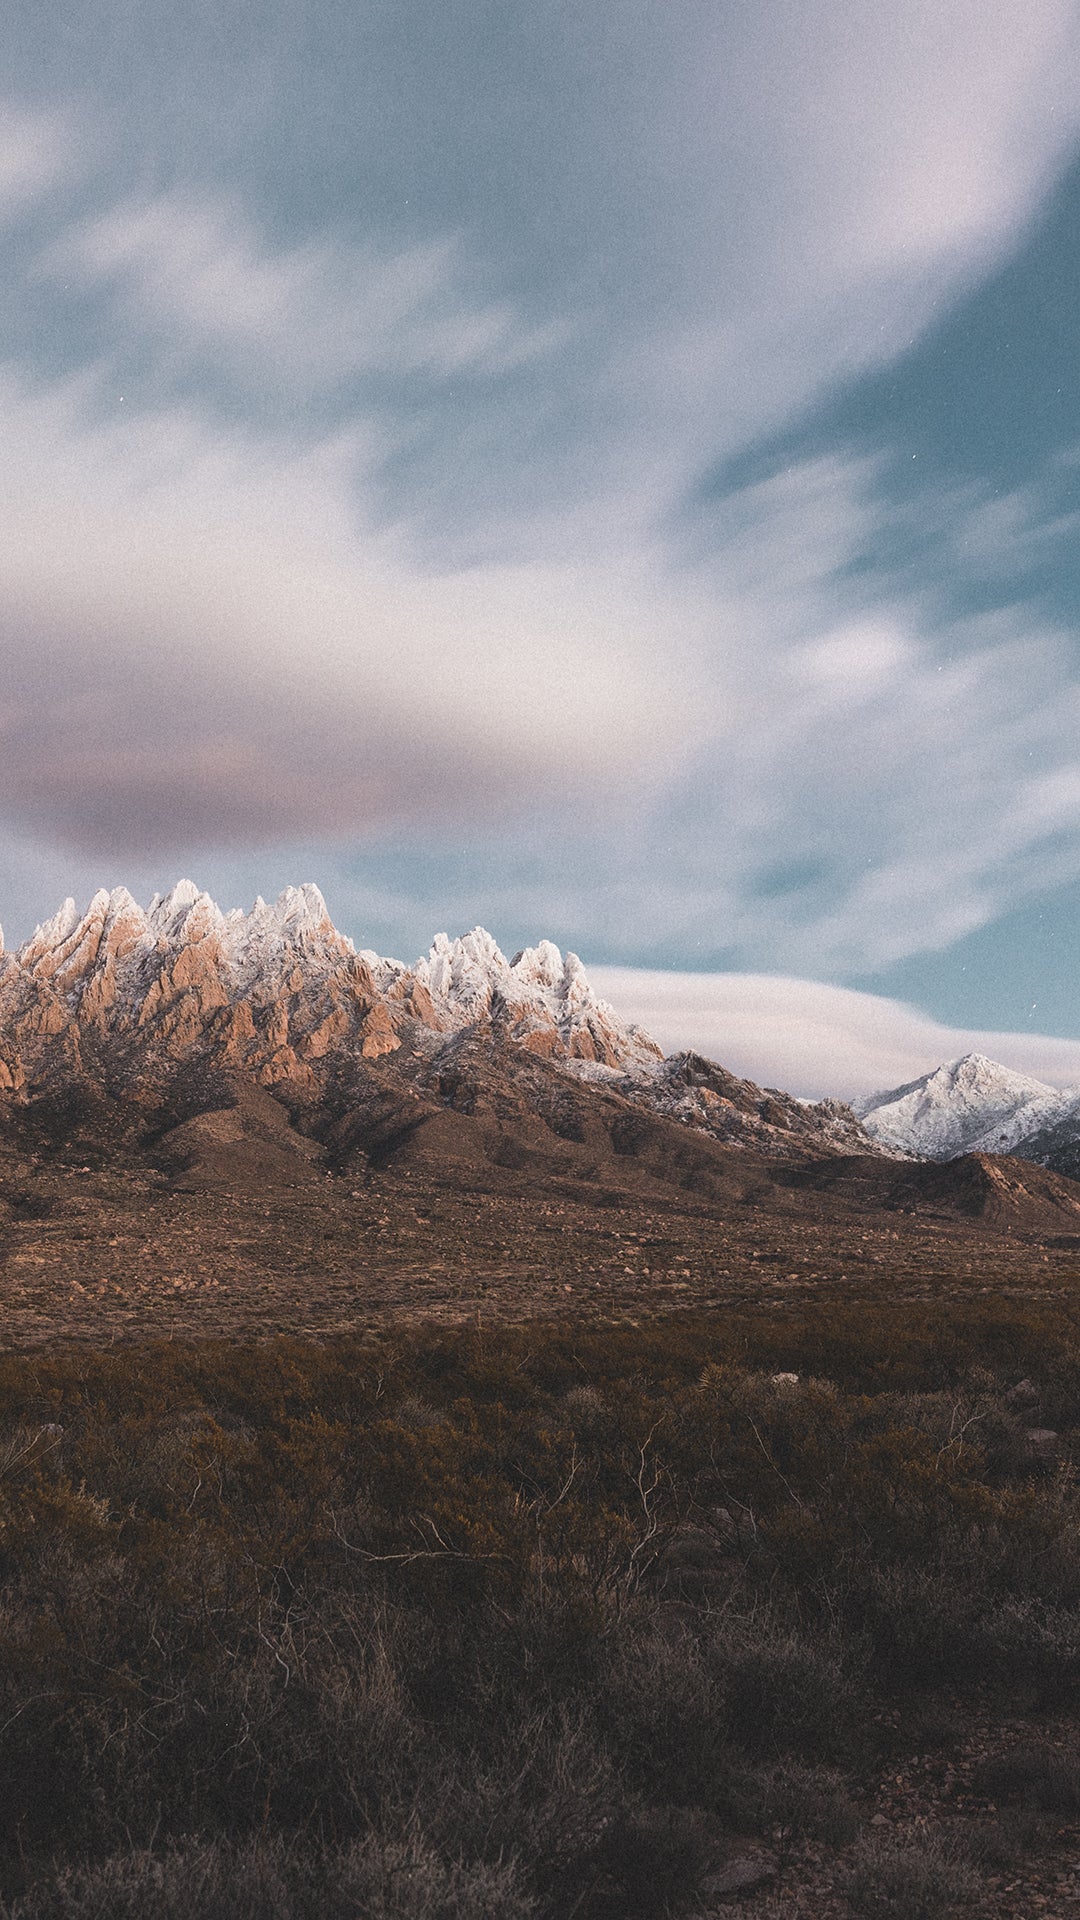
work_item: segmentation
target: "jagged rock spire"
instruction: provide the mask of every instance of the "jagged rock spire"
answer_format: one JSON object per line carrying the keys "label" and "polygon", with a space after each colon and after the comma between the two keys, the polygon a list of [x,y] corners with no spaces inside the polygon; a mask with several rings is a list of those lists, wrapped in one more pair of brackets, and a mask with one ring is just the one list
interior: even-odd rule
{"label": "jagged rock spire", "polygon": [[222,1048],[269,1085],[283,1080],[310,1087],[329,1062],[357,1055],[368,1059],[395,1050],[405,1038],[452,1033],[484,1021],[532,1052],[619,1068],[655,1065],[661,1053],[647,1037],[621,1024],[613,1011],[593,993],[578,959],[545,940],[507,960],[492,936],[480,926],[455,940],[438,934],[427,956],[411,967],[356,949],[334,926],[322,894],[313,883],[285,889],[272,904],[258,898],[249,909],[224,912],[193,881],[183,878],[144,911],[124,887],[97,891],[81,916],[70,898],[17,951],[13,976],[0,995],[0,1037],[13,1040],[29,1074],[62,1043],[73,1058],[88,1027],[122,1046],[138,1035],[140,1046],[172,1059]]}

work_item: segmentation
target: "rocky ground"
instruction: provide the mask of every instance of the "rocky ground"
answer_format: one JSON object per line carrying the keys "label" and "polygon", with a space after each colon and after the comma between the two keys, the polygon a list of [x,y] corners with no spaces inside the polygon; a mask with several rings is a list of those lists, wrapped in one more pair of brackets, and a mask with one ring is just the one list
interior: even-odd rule
{"label": "rocky ground", "polygon": [[888,1299],[1043,1296],[1070,1298],[1080,1291],[1080,1238],[1051,1213],[1038,1228],[993,1225],[939,1205],[920,1214],[869,1204],[857,1189],[866,1172],[856,1163],[839,1198],[835,1170],[827,1188],[777,1185],[766,1167],[743,1161],[728,1199],[708,1200],[655,1183],[647,1190],[569,1180],[541,1185],[507,1173],[469,1184],[413,1167],[357,1177],[311,1169],[303,1182],[262,1181],[242,1187],[90,1162],[65,1153],[35,1159],[11,1149],[0,1153],[0,1344],[8,1348],[61,1340],[108,1342],[148,1337],[338,1333],[399,1318],[454,1322],[582,1312],[592,1318],[626,1318],[747,1301],[864,1298],[868,1288]]}
{"label": "rocky ground", "polygon": [[[911,1725],[894,1725],[902,1750],[856,1808],[862,1832],[855,1846],[832,1847],[816,1842],[790,1842],[779,1828],[770,1850],[759,1843],[734,1852],[715,1877],[715,1894],[702,1916],[739,1912],[748,1920],[850,1920],[861,1912],[892,1920],[919,1920],[934,1914],[945,1920],[1069,1920],[1080,1914],[1080,1729],[1074,1719],[1042,1713],[996,1712],[992,1703],[973,1719],[969,1708],[942,1698],[928,1715],[922,1748],[912,1754]],[[933,1868],[942,1862],[941,1883],[935,1894]],[[920,1885],[919,1862],[931,1869]],[[851,1884],[861,1872],[865,1886]]]}

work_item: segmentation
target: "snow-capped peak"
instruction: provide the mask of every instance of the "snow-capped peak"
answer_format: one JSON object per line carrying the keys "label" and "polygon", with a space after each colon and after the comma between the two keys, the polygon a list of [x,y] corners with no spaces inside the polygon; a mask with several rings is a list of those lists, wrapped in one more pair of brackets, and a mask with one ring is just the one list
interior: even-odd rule
{"label": "snow-capped peak", "polygon": [[295,949],[323,943],[337,955],[352,954],[352,945],[333,928],[321,891],[313,884],[286,888],[271,906],[258,898],[248,912],[238,909],[224,915],[210,896],[185,877],[164,894],[156,895],[145,912],[125,887],[96,891],[81,917],[72,898],[65,901],[55,916],[39,925],[15,957],[26,971],[50,978],[76,996],[96,966],[110,958],[116,962],[150,961],[155,954],[163,958],[207,940],[213,941],[219,967],[239,985],[241,975],[249,981],[273,961],[282,962]]}
{"label": "snow-capped peak", "polygon": [[455,941],[439,934],[426,958],[418,962],[413,977],[428,990],[439,1022],[454,1027],[492,1017],[507,1027],[521,1043],[544,1052],[553,1041],[573,1059],[607,1069],[652,1071],[662,1055],[648,1036],[621,1023],[612,1008],[595,995],[579,958],[571,952],[564,956],[550,939],[520,951],[509,962],[489,932],[479,926]]}
{"label": "snow-capped peak", "polygon": [[510,965],[491,934],[477,925],[469,933],[452,940],[444,932],[436,935],[428,955],[416,963],[415,976],[427,989],[435,1006],[454,1022],[481,1019],[490,1014],[495,996],[510,984],[512,973]]}
{"label": "snow-capped peak", "polygon": [[234,985],[247,989],[261,977],[270,979],[300,960],[309,971],[326,971],[354,953],[353,944],[335,929],[320,890],[312,882],[299,887],[287,886],[271,904],[258,896],[247,913],[237,910],[224,917],[221,924],[221,945]]}
{"label": "snow-capped peak", "polygon": [[32,951],[44,951],[58,945],[67,938],[78,924],[79,916],[74,898],[68,896],[51,918],[39,924],[21,950],[23,956]]}
{"label": "snow-capped peak", "polygon": [[155,896],[148,913],[148,923],[155,939],[169,947],[185,944],[220,930],[224,918],[212,898],[189,879],[182,879],[165,896]]}
{"label": "snow-capped peak", "polygon": [[287,929],[295,936],[334,931],[324,899],[319,888],[313,883],[306,883],[299,887],[289,886],[282,891],[270,910],[283,929]]}
{"label": "snow-capped peak", "polygon": [[192,880],[184,878],[175,883],[166,895],[155,895],[150,905],[149,916],[152,921],[167,924],[196,903],[201,897],[200,890]]}
{"label": "snow-capped peak", "polygon": [[561,984],[570,961],[577,957],[569,955],[565,964],[559,948],[551,940],[543,939],[534,947],[520,950],[509,963],[511,971],[522,981],[534,981],[538,984],[549,987]]}
{"label": "snow-capped peak", "polygon": [[564,956],[550,939],[519,951],[509,962],[490,933],[477,926],[471,932],[452,941],[445,933],[437,935],[426,958],[417,963],[416,973],[429,990],[434,1001],[447,1009],[476,1019],[496,1009],[533,1008],[555,1015],[566,1011],[568,996],[572,996],[578,1006],[600,1006],[587,982],[580,961],[573,955]]}
{"label": "snow-capped peak", "polygon": [[24,970],[55,981],[63,989],[90,972],[104,954],[114,960],[126,958],[148,941],[148,919],[126,888],[119,887],[111,891],[100,889],[94,894],[81,918],[72,899],[66,900],[54,917],[38,926],[16,956]]}
{"label": "snow-capped peak", "polygon": [[1080,1099],[1077,1089],[1062,1091],[1007,1068],[980,1053],[973,1052],[942,1065],[911,1083],[852,1104],[867,1131],[882,1143],[906,1152],[935,1159],[947,1159],[966,1152],[1009,1152],[1027,1136],[1057,1120]]}

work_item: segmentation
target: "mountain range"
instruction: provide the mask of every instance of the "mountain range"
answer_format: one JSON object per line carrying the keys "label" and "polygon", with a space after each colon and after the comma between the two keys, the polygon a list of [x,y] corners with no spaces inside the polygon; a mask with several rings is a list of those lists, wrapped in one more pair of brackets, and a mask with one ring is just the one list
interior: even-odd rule
{"label": "mountain range", "polygon": [[[890,1100],[869,1103],[865,1123],[839,1102],[811,1104],[741,1079],[692,1051],[668,1056],[596,995],[579,960],[545,941],[507,958],[482,928],[454,940],[441,935],[412,966],[355,947],[335,927],[315,886],[287,889],[275,902],[225,914],[189,881],[142,908],[125,889],[97,893],[83,914],[69,901],[16,951],[0,955],[0,1345],[109,1338],[355,1329],[379,1317],[522,1318],[580,1307],[615,1318],[669,1308],[713,1310],[719,1300],[886,1288],[890,1296],[1070,1284],[1080,1235],[1080,1185],[1044,1167],[978,1149],[942,1163],[915,1157],[920,1087],[897,1090],[907,1116],[901,1144],[887,1136]],[[922,1101],[938,1120],[966,1085],[966,1116],[980,1140],[1008,1141],[1010,1118],[1067,1126],[1029,1090],[1005,1092],[990,1065]],[[921,1136],[947,1152],[967,1137],[942,1125]]]}
{"label": "mountain range", "polygon": [[552,1148],[627,1158],[646,1118],[782,1161],[882,1154],[945,1161],[967,1154],[1013,1154],[1067,1174],[1080,1170],[1080,1091],[1062,1092],[973,1054],[852,1108],[835,1101],[811,1103],[758,1087],[691,1051],[669,1056],[595,994],[580,960],[545,939],[508,959],[482,927],[454,940],[438,934],[427,955],[410,965],[356,947],[334,925],[317,886],[288,887],[275,902],[224,912],[189,880],[182,880],[144,910],[124,887],[96,893],[82,914],[70,898],[13,953],[0,946],[0,1108],[8,1114],[96,1114],[94,1126],[153,1141],[160,1156],[178,1162],[212,1144],[222,1164],[264,1149],[305,1151],[312,1140],[329,1153],[362,1150],[377,1160],[404,1152],[475,1153],[499,1163]]}
{"label": "mountain range", "polygon": [[[106,1101],[157,1131],[161,1153],[188,1148],[191,1122],[234,1101],[237,1086],[271,1095],[302,1135],[325,1141],[336,1129],[381,1155],[428,1132],[450,1150],[447,1126],[432,1124],[447,1109],[482,1123],[490,1152],[509,1151],[503,1136],[536,1119],[566,1145],[604,1137],[622,1152],[634,1130],[629,1113],[645,1114],[777,1157],[871,1150],[870,1140],[849,1109],[834,1101],[812,1105],[758,1087],[691,1053],[667,1057],[642,1030],[625,1024],[593,991],[579,959],[545,940],[508,960],[483,928],[452,941],[442,934],[412,967],[355,946],[334,927],[317,886],[286,889],[276,901],[226,913],[187,880],[143,909],[124,888],[97,893],[81,916],[70,899],[14,953],[0,952],[0,1094],[23,1107]],[[458,1122],[452,1150],[467,1130]]]}

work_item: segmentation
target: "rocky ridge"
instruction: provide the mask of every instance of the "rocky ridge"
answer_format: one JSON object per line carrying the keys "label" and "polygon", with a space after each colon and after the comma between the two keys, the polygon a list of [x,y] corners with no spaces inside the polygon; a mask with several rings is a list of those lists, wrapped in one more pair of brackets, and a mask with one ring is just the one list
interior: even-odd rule
{"label": "rocky ridge", "polygon": [[[178,1126],[202,1111],[222,1110],[221,1080],[267,1092],[310,1132],[344,1124],[350,1114],[426,1113],[449,1106],[476,1116],[545,1112],[556,1135],[584,1139],[591,1095],[610,1117],[620,1104],[774,1155],[867,1151],[869,1140],[846,1107],[828,1101],[816,1107],[759,1088],[690,1053],[670,1057],[593,993],[580,959],[545,940],[508,960],[483,928],[453,940],[442,933],[413,967],[355,947],[334,926],[317,886],[287,888],[274,903],[226,912],[186,879],[143,909],[125,888],[97,892],[82,915],[70,899],[15,952],[0,952],[0,1094],[19,1104],[41,1100],[61,1086],[90,1086],[135,1107],[154,1108],[170,1097]],[[181,1081],[186,1089],[180,1109],[174,1096]]]}
{"label": "rocky ridge", "polygon": [[315,1091],[318,1063],[338,1050],[370,1061],[396,1051],[408,1037],[447,1035],[483,1021],[531,1052],[614,1067],[639,1066],[659,1060],[659,1049],[636,1029],[626,1028],[592,992],[578,958],[544,942],[508,961],[482,928],[455,941],[439,935],[428,956],[412,967],[355,948],[333,925],[318,887],[287,888],[273,905],[258,899],[250,911],[225,912],[187,880],[143,910],[125,888],[97,892],[81,917],[70,899],[15,954],[0,955],[0,1086],[18,1091],[62,1059],[77,1070],[106,1043],[137,1039],[141,1066],[209,1047],[220,1062],[244,1068],[261,1086]]}

